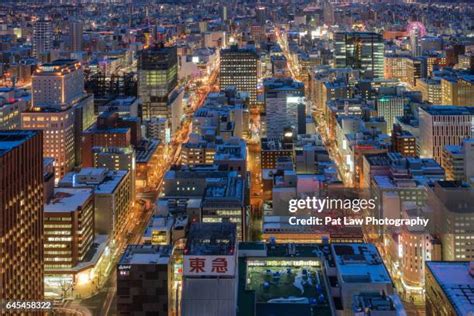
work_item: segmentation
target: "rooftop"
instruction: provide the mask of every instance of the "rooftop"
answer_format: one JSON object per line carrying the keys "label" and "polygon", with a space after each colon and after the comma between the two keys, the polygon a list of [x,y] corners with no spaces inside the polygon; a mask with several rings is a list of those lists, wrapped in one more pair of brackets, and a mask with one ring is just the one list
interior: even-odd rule
{"label": "rooftop", "polygon": [[281,90],[285,91],[290,90],[299,90],[304,89],[304,84],[301,82],[294,80],[291,78],[268,78],[264,79],[263,84],[266,90],[268,89],[272,91],[276,91]]}
{"label": "rooftop", "polygon": [[445,151],[449,153],[454,155],[455,154],[462,154],[463,152],[463,147],[459,145],[446,145],[444,148]]}
{"label": "rooftop", "polygon": [[474,107],[454,106],[442,105],[444,106],[437,106],[421,107],[420,109],[432,115],[474,115]]}
{"label": "rooftop", "polygon": [[123,254],[119,262],[119,265],[137,265],[154,264],[167,265],[169,261],[172,250],[171,246],[142,245],[141,245],[128,245]]}
{"label": "rooftop", "polygon": [[449,300],[456,311],[457,315],[467,315],[474,310],[474,277],[469,273],[470,267],[470,262],[446,262],[432,261],[430,262],[426,262],[426,265]]}
{"label": "rooftop", "polygon": [[53,212],[75,212],[85,204],[93,195],[92,189],[86,188],[78,189],[80,188],[57,188],[54,190],[54,194],[49,203],[44,206],[44,211],[52,213]]}
{"label": "rooftop", "polygon": [[105,168],[83,168],[78,172],[69,172],[60,180],[59,185],[61,187],[71,187],[75,188],[88,187],[95,187],[95,194],[111,194],[121,182],[125,178],[129,172],[128,170],[113,170],[109,171]]}
{"label": "rooftop", "polygon": [[117,97],[104,105],[104,106],[111,107],[120,107],[131,106],[137,101],[138,101],[137,97],[131,96],[119,96]]}
{"label": "rooftop", "polygon": [[153,216],[150,221],[144,233],[144,237],[152,237],[154,231],[170,231],[173,225],[174,221],[173,217],[155,216]]}
{"label": "rooftop", "polygon": [[4,131],[0,131],[0,156],[11,150],[12,150],[16,147],[20,146],[40,132],[28,130],[11,130],[7,131],[3,130]]}
{"label": "rooftop", "polygon": [[123,127],[111,128],[97,128],[94,123],[94,126],[84,131],[83,133],[88,134],[109,134],[113,133],[118,134],[125,134],[129,132],[130,128]]}
{"label": "rooftop", "polygon": [[[239,258],[239,309],[256,308],[256,315],[304,315],[313,316],[332,315],[329,303],[327,290],[322,269],[320,245],[314,244],[290,244],[262,243],[247,243],[239,244],[239,248],[243,253],[247,250],[255,250],[259,252],[250,252]],[[261,253],[266,250],[266,254]]]}
{"label": "rooftop", "polygon": [[71,72],[80,68],[81,66],[80,62],[74,59],[59,59],[52,62],[44,64],[37,68],[34,75],[36,76],[47,75],[52,75],[67,74]]}
{"label": "rooftop", "polygon": [[157,140],[145,140],[147,141],[143,141],[137,146],[136,147],[136,153],[135,151],[136,158],[136,162],[139,163],[148,163],[153,156],[157,150],[159,145],[159,141]]}
{"label": "rooftop", "polygon": [[235,253],[236,231],[236,225],[233,223],[222,222],[224,223],[193,223],[191,226],[186,244],[185,255],[231,255]]}
{"label": "rooftop", "polygon": [[386,153],[381,153],[379,154],[369,154],[365,155],[365,157],[371,166],[389,166],[391,163],[391,161]]}
{"label": "rooftop", "polygon": [[357,243],[351,244],[335,244],[331,245],[338,272],[342,281],[346,283],[392,283],[391,279],[379,254],[376,248],[373,244]]}
{"label": "rooftop", "polygon": [[389,296],[376,292],[369,292],[365,293],[362,293],[353,297],[353,312],[356,314],[367,310],[380,312],[397,311],[397,315],[406,315],[402,304],[398,296]]}

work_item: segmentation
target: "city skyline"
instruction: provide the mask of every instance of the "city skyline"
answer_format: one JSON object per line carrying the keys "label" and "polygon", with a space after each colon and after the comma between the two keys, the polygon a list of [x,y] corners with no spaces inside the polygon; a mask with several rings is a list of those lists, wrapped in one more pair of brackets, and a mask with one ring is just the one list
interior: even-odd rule
{"label": "city skyline", "polygon": [[474,11],[471,1],[399,0],[291,0],[227,1],[191,0],[169,1],[137,0],[4,0],[0,5],[0,314],[111,316],[151,315],[182,316],[362,316],[468,316],[474,313]]}

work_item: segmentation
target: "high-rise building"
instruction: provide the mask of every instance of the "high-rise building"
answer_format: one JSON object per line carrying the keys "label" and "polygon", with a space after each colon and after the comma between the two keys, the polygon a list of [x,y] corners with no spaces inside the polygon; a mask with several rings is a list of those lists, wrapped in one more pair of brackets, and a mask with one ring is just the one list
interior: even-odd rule
{"label": "high-rise building", "polygon": [[422,55],[421,47],[420,43],[421,31],[418,27],[414,27],[410,32],[410,42],[411,52],[413,57],[418,57]]}
{"label": "high-rise building", "polygon": [[146,245],[128,245],[117,266],[117,301],[118,315],[145,315],[168,316],[171,309],[171,304],[173,277],[171,267],[172,246]]}
{"label": "high-rise building", "polygon": [[[334,298],[338,300],[342,307],[337,307],[343,310],[341,315],[353,315],[352,310],[353,296],[366,292],[382,292],[388,295],[393,295],[395,291],[393,285],[391,278],[376,247],[372,244],[352,243],[353,244],[338,243],[330,245],[335,264],[335,274],[334,278],[337,278],[337,286],[331,284],[331,290],[338,288],[339,290]],[[345,313],[348,309],[351,313]]]}
{"label": "high-rise building", "polygon": [[227,6],[223,5],[221,7],[221,18],[223,22],[224,20],[224,22],[228,20],[228,11]]}
{"label": "high-rise building", "polygon": [[255,14],[255,16],[257,24],[262,25],[263,25],[266,23],[267,17],[267,13],[268,11],[266,7],[262,6],[257,6],[255,9],[256,16]]}
{"label": "high-rise building", "polygon": [[456,180],[460,181],[464,180],[464,156],[462,150],[462,146],[458,145],[446,145],[443,150],[442,162],[442,166],[445,171],[446,175],[446,180]]}
{"label": "high-rise building", "polygon": [[330,0],[325,0],[323,4],[323,11],[324,23],[329,26],[333,25],[335,24],[334,7]]}
{"label": "high-rise building", "polygon": [[278,139],[282,137],[285,131],[289,128],[293,130],[296,138],[296,134],[306,134],[306,115],[305,110],[304,87],[303,83],[291,79],[269,78],[264,81],[265,98],[266,128],[266,136],[271,139],[276,138]]}
{"label": "high-rise building", "polygon": [[474,309],[474,302],[472,298],[474,283],[474,267],[472,263],[466,262],[450,262],[432,261],[426,263],[425,290],[426,288],[426,315],[433,315],[445,316],[454,315],[469,315]]}
{"label": "high-rise building", "polygon": [[415,57],[404,55],[399,55],[387,54],[384,59],[385,63],[384,68],[384,75],[385,79],[398,79],[401,81],[410,85],[410,87],[414,89],[416,86],[419,91],[418,83],[421,78],[426,78],[428,71],[426,58],[420,57]]}
{"label": "high-rise building", "polygon": [[53,62],[44,64],[37,69],[32,77],[32,109],[22,113],[22,128],[40,129],[44,130],[44,155],[55,159],[55,171],[57,180],[72,168],[74,164],[80,165],[82,161],[81,152],[81,141],[82,131],[88,128],[95,121],[93,96],[84,92],[84,75],[82,67],[78,61],[70,59],[60,59]]}
{"label": "high-rise building", "polygon": [[424,158],[434,158],[438,163],[442,163],[443,148],[447,145],[460,145],[464,139],[472,137],[474,128],[474,107],[444,106],[430,106],[419,109],[420,151],[420,156]]}
{"label": "high-rise building", "polygon": [[40,19],[34,23],[33,28],[33,56],[39,59],[44,54],[49,52],[52,48],[53,37],[52,28],[52,24],[51,20],[47,19]]}
{"label": "high-rise building", "polygon": [[416,89],[422,93],[422,100],[428,102],[432,104],[437,105],[444,104],[442,103],[441,84],[441,80],[436,78],[423,78],[416,81]]}
{"label": "high-rise building", "polygon": [[74,116],[74,112],[72,108],[62,110],[58,109],[38,108],[33,108],[32,110],[26,111],[21,114],[22,118],[22,129],[39,129],[43,131],[43,153],[44,157],[54,157],[55,175],[56,182],[74,167],[75,157]]}
{"label": "high-rise building", "polygon": [[377,33],[363,32],[339,32],[334,34],[335,46],[335,67],[351,67],[355,69],[360,69],[363,74],[368,74],[381,79],[384,75],[384,44],[382,35]]}
{"label": "high-rise building", "polygon": [[0,131],[0,193],[0,255],[1,259],[0,274],[0,301],[18,300],[38,301],[44,298],[43,267],[43,174],[42,135],[41,131],[12,130],[10,131]]}
{"label": "high-rise building", "polygon": [[408,83],[411,88],[415,88],[417,83],[420,78],[426,78],[427,74],[426,60],[421,57],[408,57],[404,59],[406,66],[406,78],[401,80]]}
{"label": "high-rise building", "polygon": [[237,266],[236,227],[234,223],[194,223],[191,227],[188,236],[184,253],[183,269],[182,310],[182,316],[227,315],[235,315],[237,300],[237,281],[236,270]]}
{"label": "high-rise building", "polygon": [[0,130],[21,129],[21,113],[27,109],[28,105],[28,94],[22,95],[20,94],[18,89],[12,88],[0,88]]}
{"label": "high-rise building", "polygon": [[71,21],[69,25],[70,45],[71,52],[82,51],[83,30],[83,23],[80,21]]}
{"label": "high-rise building", "polygon": [[132,147],[102,147],[98,146],[92,148],[93,161],[93,168],[106,168],[110,170],[127,170],[130,172],[131,182],[131,186],[132,200],[135,201],[136,160],[136,156],[135,152]]}
{"label": "high-rise building", "polygon": [[418,156],[417,151],[417,147],[416,138],[413,134],[408,131],[403,130],[399,124],[394,124],[391,137],[392,141],[392,150],[401,154],[406,157],[414,157]]}
{"label": "high-rise building", "polygon": [[442,165],[445,170],[447,180],[471,181],[474,176],[474,168],[472,165],[472,161],[474,158],[474,139],[470,138],[464,140],[462,145],[448,145],[444,147]]}
{"label": "high-rise building", "polygon": [[83,168],[77,172],[71,172],[65,175],[58,184],[59,187],[66,188],[94,188],[94,218],[95,234],[107,235],[115,237],[123,231],[127,222],[127,217],[130,210],[133,195],[130,172],[127,170],[110,171],[105,168]]}
{"label": "high-rise building", "polygon": [[61,270],[70,269],[76,266],[79,262],[83,260],[92,245],[94,238],[94,197],[93,190],[89,188],[78,189],[72,188],[56,188],[50,200],[45,206],[44,213],[44,251],[45,273],[61,273]]}
{"label": "high-rise building", "polygon": [[[398,246],[403,254],[399,262],[402,283],[407,285],[407,292],[410,294],[418,294],[423,291],[425,272],[425,262],[433,260],[442,260],[441,249],[441,245],[438,239],[429,232],[417,225],[407,226],[402,227],[398,236]],[[401,214],[402,218],[416,219],[417,218],[426,218],[430,215],[425,213],[423,207],[418,206],[415,201],[401,202]]]}
{"label": "high-rise building", "polygon": [[409,99],[405,97],[396,95],[382,95],[376,99],[377,115],[384,118],[387,124],[387,133],[391,135],[392,128],[394,123],[397,116],[404,116],[404,111],[405,105],[409,104]]}
{"label": "high-rise building", "polygon": [[104,129],[98,128],[95,126],[85,131],[84,132],[82,138],[82,149],[83,167],[92,167],[94,162],[93,159],[93,147],[110,147],[127,148],[131,146],[131,129],[123,127],[124,128],[110,128]]}
{"label": "high-rise building", "polygon": [[406,77],[406,60],[407,56],[403,55],[389,54],[384,55],[384,79],[398,79],[404,81]]}
{"label": "high-rise building", "polygon": [[255,106],[257,98],[257,71],[258,57],[256,51],[250,48],[239,48],[236,44],[230,48],[221,50],[220,60],[220,88],[223,89],[229,86],[234,86],[239,91],[248,93],[250,98],[250,104]]}
{"label": "high-rise building", "polygon": [[427,192],[426,204],[431,210],[434,215],[432,225],[433,229],[439,236],[442,246],[442,259],[446,261],[472,261],[474,258],[474,246],[469,240],[474,239],[474,233],[472,229],[474,225],[474,219],[471,214],[474,207],[474,188],[466,182],[456,181],[436,181],[433,186],[430,186]]}
{"label": "high-rise building", "polygon": [[177,50],[176,46],[170,47],[166,47],[162,45],[155,45],[140,52],[138,62],[138,95],[141,99],[143,103],[142,113],[144,119],[148,120],[154,117],[169,117],[170,113],[169,108],[171,93],[177,86],[178,67],[177,56]]}
{"label": "high-rise building", "polygon": [[441,79],[441,104],[446,105],[469,106],[474,106],[474,77],[467,75],[457,78],[451,78],[449,77]]}
{"label": "high-rise building", "polygon": [[33,107],[44,107],[60,109],[69,108],[86,95],[84,91],[84,73],[81,65],[77,60],[69,59],[60,59],[53,62],[41,65],[35,72],[32,77],[32,103]]}
{"label": "high-rise building", "polygon": [[474,177],[474,164],[471,162],[474,161],[474,139],[470,139],[464,140],[463,144],[464,164],[464,175],[466,180],[471,182]]}
{"label": "high-rise building", "polygon": [[197,137],[197,134],[192,134],[189,141],[182,145],[181,156],[181,160],[183,164],[187,165],[210,164],[214,163],[214,158],[216,151],[215,144],[210,143],[201,137]]}

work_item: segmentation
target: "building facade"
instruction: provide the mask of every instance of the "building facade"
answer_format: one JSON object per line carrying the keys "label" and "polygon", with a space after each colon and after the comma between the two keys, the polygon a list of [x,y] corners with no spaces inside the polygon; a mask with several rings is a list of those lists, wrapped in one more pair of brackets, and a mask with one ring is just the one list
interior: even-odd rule
{"label": "building facade", "polygon": [[156,117],[169,117],[169,100],[171,92],[177,87],[178,66],[177,57],[177,47],[166,47],[157,45],[144,50],[140,53],[138,63],[138,95],[141,99],[143,103],[142,111],[143,119],[147,120]]}
{"label": "building facade", "polygon": [[0,299],[4,301],[17,300],[31,300],[38,301],[44,298],[43,269],[43,157],[42,153],[43,147],[42,133],[38,131],[19,131],[0,131],[0,185],[1,189],[0,208],[0,252],[2,260],[0,267]]}
{"label": "building facade", "polygon": [[238,91],[247,92],[250,98],[250,104],[255,105],[257,101],[257,72],[258,56],[254,49],[239,49],[237,45],[230,48],[221,50],[220,61],[220,85],[221,89],[231,86],[236,87]]}
{"label": "building facade", "polygon": [[363,32],[339,32],[334,34],[335,48],[335,66],[343,68],[346,67],[351,67],[354,69],[360,69],[362,73],[369,73],[378,78],[384,78],[384,44],[382,35],[377,33]]}
{"label": "building facade", "polygon": [[61,273],[61,271],[75,267],[78,263],[84,259],[92,244],[94,239],[94,197],[92,189],[56,188],[50,200],[45,206],[44,213],[44,234],[45,238],[44,247],[45,273]]}
{"label": "building facade", "polygon": [[442,163],[443,150],[446,145],[460,145],[464,139],[473,137],[473,127],[474,108],[468,107],[446,106],[432,106],[419,109],[420,129],[420,156],[424,158],[434,158],[438,163]]}

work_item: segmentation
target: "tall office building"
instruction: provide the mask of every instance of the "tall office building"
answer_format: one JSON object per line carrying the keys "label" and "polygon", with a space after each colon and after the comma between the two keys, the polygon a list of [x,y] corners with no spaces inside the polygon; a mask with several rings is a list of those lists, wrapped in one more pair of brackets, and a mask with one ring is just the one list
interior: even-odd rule
{"label": "tall office building", "polygon": [[464,75],[457,78],[441,78],[441,103],[439,104],[447,105],[470,106],[474,106],[474,80],[473,76],[469,75]]}
{"label": "tall office building", "polygon": [[0,131],[0,192],[0,255],[1,259],[0,272],[0,300],[4,302],[13,300],[34,301],[42,300],[44,295],[43,274],[43,178],[42,135],[40,131],[14,130],[10,131]]}
{"label": "tall office building", "polygon": [[268,11],[266,7],[262,6],[257,6],[255,10],[255,17],[257,24],[261,25],[265,25],[267,18]]}
{"label": "tall office building", "polygon": [[246,48],[239,48],[235,45],[228,49],[222,49],[220,57],[221,58],[220,65],[220,88],[224,89],[229,86],[233,86],[236,87],[238,91],[249,93],[251,105],[255,105],[257,97],[257,71],[258,57],[256,52],[254,49]]}
{"label": "tall office building", "polygon": [[365,32],[339,32],[334,34],[335,46],[335,66],[339,68],[350,67],[354,69],[360,69],[363,74],[371,74],[377,78],[384,78],[384,44],[382,35],[377,33]]}
{"label": "tall office building", "polygon": [[437,78],[423,78],[416,81],[416,87],[422,94],[422,100],[436,105],[442,104],[441,84],[441,80]]}
{"label": "tall office building", "polygon": [[33,110],[29,110],[22,113],[22,129],[34,129],[43,131],[43,153],[44,157],[54,157],[55,175],[56,182],[74,167],[75,158],[74,119],[73,108],[63,110],[53,109],[47,109],[33,108]]}
{"label": "tall office building", "polygon": [[128,170],[109,170],[105,168],[83,168],[77,172],[71,172],[61,179],[57,186],[64,188],[94,188],[94,225],[96,234],[109,235],[115,238],[118,234],[123,232],[127,223],[128,213],[130,211],[132,200],[132,189],[130,173]]}
{"label": "tall office building", "polygon": [[53,62],[41,65],[35,72],[32,77],[32,103],[33,107],[48,108],[63,109],[68,108],[85,96],[84,87],[84,73],[81,65],[77,60],[69,59],[60,59]]}
{"label": "tall office building", "polygon": [[418,109],[420,122],[419,126],[420,134],[420,156],[424,158],[434,158],[438,163],[442,164],[443,150],[446,145],[460,145],[464,139],[473,137],[474,121],[474,107],[442,106],[431,106]]}
{"label": "tall office building", "polygon": [[74,267],[84,259],[92,246],[94,238],[94,194],[92,188],[84,188],[80,189],[72,188],[56,188],[49,202],[45,205],[44,212],[44,253],[45,269],[46,273],[60,273],[66,269],[70,269]]}
{"label": "tall office building", "polygon": [[39,59],[43,54],[47,53],[51,50],[53,41],[52,24],[51,20],[45,19],[40,19],[34,23],[33,28],[33,56]]}
{"label": "tall office building", "polygon": [[451,262],[434,261],[430,262],[426,262],[426,275],[425,279],[426,299],[426,315],[470,315],[474,309],[474,301],[472,296],[474,285],[474,267],[472,263],[466,262]]}
{"label": "tall office building", "polygon": [[401,154],[406,157],[414,157],[418,156],[417,151],[417,138],[411,133],[409,131],[403,130],[400,124],[393,124],[391,138],[392,146],[392,150]]}
{"label": "tall office building", "polygon": [[294,134],[306,134],[306,128],[305,102],[304,97],[304,86],[302,82],[295,81],[291,78],[287,79],[283,79],[269,78],[264,81],[265,100],[266,124],[266,136],[271,139],[276,138],[281,138],[286,130],[290,129],[294,131]]}
{"label": "tall office building", "polygon": [[70,59],[61,59],[41,65],[32,76],[32,110],[22,112],[22,129],[44,129],[44,155],[55,159],[55,168],[57,180],[72,168],[74,164],[79,165],[82,161],[80,146],[81,142],[82,131],[88,128],[95,120],[93,96],[85,93],[84,88],[84,75],[82,66],[78,61]]}
{"label": "tall office building", "polygon": [[136,167],[136,154],[132,146],[126,147],[104,147],[98,146],[92,148],[93,168],[106,168],[110,170],[127,170],[130,172],[131,182],[131,186],[132,200],[135,201]]}
{"label": "tall office building", "polygon": [[69,25],[70,45],[71,51],[74,52],[78,51],[82,51],[83,23],[80,21],[71,21]]}
{"label": "tall office building", "polygon": [[410,32],[410,42],[411,52],[413,57],[418,57],[422,55],[421,47],[420,42],[421,32],[419,28],[418,27],[414,27]]}
{"label": "tall office building", "polygon": [[406,77],[401,81],[407,82],[413,90],[416,86],[418,81],[422,78],[426,78],[427,74],[426,60],[422,57],[408,57],[404,59],[406,66]]}
{"label": "tall office building", "polygon": [[29,105],[28,98],[23,98],[30,95],[19,91],[21,89],[17,89],[13,88],[4,88],[0,89],[0,130],[6,130],[17,129],[21,128],[21,113],[27,109]]}
{"label": "tall office building", "polygon": [[193,223],[188,234],[183,261],[183,284],[181,306],[183,316],[236,315],[237,285],[236,268],[237,264],[236,233],[236,227],[234,223]]}
{"label": "tall office building", "polygon": [[228,19],[228,13],[227,6],[223,5],[221,7],[221,17],[222,21],[226,22]]}
{"label": "tall office building", "polygon": [[117,299],[118,315],[147,315],[166,316],[171,315],[173,290],[172,291],[173,277],[171,266],[172,246],[146,245],[128,245],[117,266]]}
{"label": "tall office building", "polygon": [[474,260],[474,245],[470,242],[474,237],[474,232],[472,228],[474,225],[474,219],[471,214],[474,207],[474,189],[470,184],[460,181],[436,181],[427,191],[426,205],[435,214],[432,224],[434,232],[438,235],[442,245],[442,260],[449,261],[470,261]]}
{"label": "tall office building", "polygon": [[474,178],[474,164],[472,164],[474,157],[474,138],[464,140],[462,145],[449,145],[444,147],[443,154],[443,162],[442,166],[445,170],[446,176],[446,180],[471,181],[472,178]]}
{"label": "tall office building", "polygon": [[404,115],[404,111],[405,105],[409,104],[409,99],[405,97],[396,95],[383,95],[376,99],[377,115],[384,118],[387,123],[387,133],[391,135],[393,125],[395,122],[396,117]]}
{"label": "tall office building", "polygon": [[445,171],[445,176],[446,180],[455,181],[464,181],[464,155],[462,150],[462,146],[452,145],[446,145],[443,150],[442,166]]}
{"label": "tall office building", "polygon": [[323,13],[324,23],[329,26],[330,26],[335,24],[334,7],[332,3],[328,0],[327,0],[323,2]]}
{"label": "tall office building", "polygon": [[162,43],[144,50],[139,54],[138,65],[138,95],[141,99],[143,103],[143,119],[149,120],[154,117],[170,117],[169,108],[171,93],[177,86],[178,65],[177,58],[177,50],[176,46],[170,47],[164,47]]}

